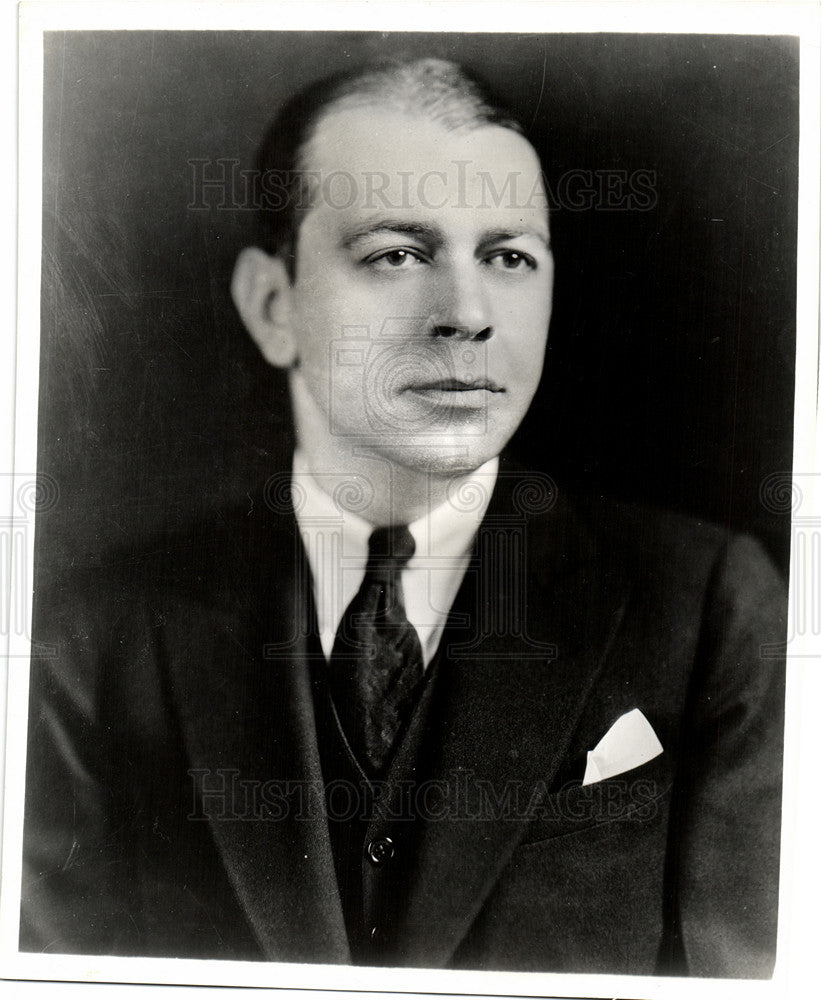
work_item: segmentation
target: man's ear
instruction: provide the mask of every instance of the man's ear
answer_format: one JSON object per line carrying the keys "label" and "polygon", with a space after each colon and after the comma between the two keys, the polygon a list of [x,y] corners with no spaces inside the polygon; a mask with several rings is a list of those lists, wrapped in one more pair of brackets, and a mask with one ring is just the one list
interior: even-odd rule
{"label": "man's ear", "polygon": [[290,368],[297,361],[297,347],[291,325],[291,285],[285,265],[280,259],[256,247],[247,247],[240,252],[234,268],[231,284],[231,292],[234,303],[245,326],[265,358],[271,365],[281,368]]}

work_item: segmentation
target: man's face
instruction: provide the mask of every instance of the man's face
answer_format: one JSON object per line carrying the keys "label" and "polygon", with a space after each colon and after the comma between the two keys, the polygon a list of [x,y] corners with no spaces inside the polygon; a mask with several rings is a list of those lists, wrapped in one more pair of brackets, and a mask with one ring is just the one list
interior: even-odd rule
{"label": "man's face", "polygon": [[327,438],[322,447],[339,445],[419,471],[447,473],[474,469],[501,451],[524,417],[540,380],[551,308],[553,267],[539,161],[529,142],[511,130],[489,125],[468,133],[454,133],[422,117],[402,116],[389,109],[339,109],[321,121],[307,151],[307,170],[316,171],[322,185],[299,230],[289,319],[299,362],[293,373],[297,434],[319,425]]}

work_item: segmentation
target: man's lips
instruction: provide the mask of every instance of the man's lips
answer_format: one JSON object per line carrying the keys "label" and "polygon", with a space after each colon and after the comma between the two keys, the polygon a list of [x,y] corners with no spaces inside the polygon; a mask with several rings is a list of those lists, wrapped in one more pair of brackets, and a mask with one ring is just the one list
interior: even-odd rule
{"label": "man's lips", "polygon": [[452,378],[445,378],[422,383],[418,383],[408,386],[408,391],[421,392],[442,392],[463,393],[481,391],[496,393],[505,392],[504,388],[487,378],[479,378],[471,380],[463,380]]}

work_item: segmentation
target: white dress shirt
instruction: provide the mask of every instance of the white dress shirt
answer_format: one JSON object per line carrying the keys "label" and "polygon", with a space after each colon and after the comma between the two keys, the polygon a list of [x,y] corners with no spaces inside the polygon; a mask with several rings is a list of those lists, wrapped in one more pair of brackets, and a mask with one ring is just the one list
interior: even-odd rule
{"label": "white dress shirt", "polygon": [[[401,573],[407,617],[418,633],[426,667],[434,656],[447,618],[467,567],[474,538],[486,511],[498,472],[498,458],[494,458],[457,484],[443,503],[408,526],[415,542],[415,553]],[[326,658],[330,658],[338,626],[347,607],[362,583],[367,562],[369,538],[374,526],[360,516],[345,509],[321,488],[309,470],[303,455],[298,450],[293,458],[292,493],[297,521],[310,563],[321,642]],[[340,491],[355,488],[353,479],[346,482],[340,479]]]}

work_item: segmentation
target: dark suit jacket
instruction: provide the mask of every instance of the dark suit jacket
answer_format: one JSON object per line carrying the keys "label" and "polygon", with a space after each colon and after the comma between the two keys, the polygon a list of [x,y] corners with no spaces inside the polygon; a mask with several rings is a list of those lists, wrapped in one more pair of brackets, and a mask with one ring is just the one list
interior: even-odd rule
{"label": "dark suit jacket", "polygon": [[[778,877],[783,687],[784,588],[756,542],[699,523],[606,501],[574,499],[503,467],[447,631],[425,744],[426,799],[416,823],[387,825],[401,856],[377,874],[392,903],[378,960],[412,966],[747,977],[770,975],[774,957]],[[308,648],[313,625],[309,575],[287,498],[271,490],[247,507],[141,553],[123,553],[101,569],[36,601],[35,635],[59,648],[33,664],[27,789],[21,949],[57,952],[344,963],[351,961],[325,818]],[[661,756],[627,774],[580,786],[585,757],[620,715],[639,707],[665,747]]]}

